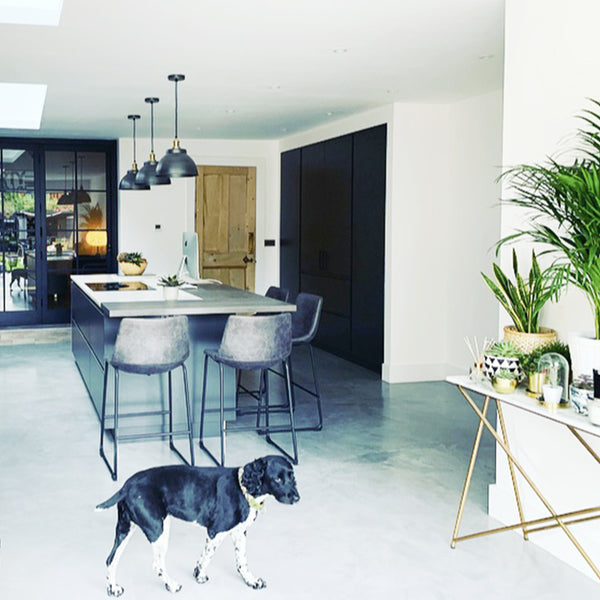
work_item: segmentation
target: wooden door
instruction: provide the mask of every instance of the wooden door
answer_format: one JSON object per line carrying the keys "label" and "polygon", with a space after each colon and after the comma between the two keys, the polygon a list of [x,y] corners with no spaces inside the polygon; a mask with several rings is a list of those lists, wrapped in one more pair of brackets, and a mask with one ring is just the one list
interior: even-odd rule
{"label": "wooden door", "polygon": [[255,278],[255,234],[256,212],[256,167],[199,166],[196,182],[196,228],[199,244],[200,278],[215,278],[225,284],[254,292]]}

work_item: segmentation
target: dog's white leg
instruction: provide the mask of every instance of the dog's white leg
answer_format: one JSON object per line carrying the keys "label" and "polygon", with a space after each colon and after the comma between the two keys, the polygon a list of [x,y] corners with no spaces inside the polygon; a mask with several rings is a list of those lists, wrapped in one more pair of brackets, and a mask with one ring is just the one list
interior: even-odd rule
{"label": "dog's white leg", "polygon": [[246,547],[246,535],[245,531],[232,531],[232,537],[235,549],[236,566],[238,572],[248,586],[254,589],[261,589],[266,587],[266,583],[263,579],[255,577],[248,569]]}
{"label": "dog's white leg", "polygon": [[216,550],[225,538],[227,534],[225,532],[217,534],[212,540],[209,536],[207,538],[202,555],[193,572],[194,577],[198,583],[204,583],[208,581],[208,577],[206,574],[206,570]]}
{"label": "dog's white leg", "polygon": [[107,593],[109,596],[118,597],[122,595],[124,591],[124,588],[116,583],[116,572],[119,561],[124,550],[136,526],[131,522],[128,532],[115,550],[111,561],[107,566],[107,573],[106,577],[107,583]]}
{"label": "dog's white leg", "polygon": [[153,557],[153,561],[152,566],[155,573],[164,583],[166,589],[170,592],[175,593],[180,591],[182,587],[178,582],[170,578],[166,571],[166,555],[168,547],[170,527],[170,520],[167,516],[163,523],[163,532],[157,540],[152,543]]}

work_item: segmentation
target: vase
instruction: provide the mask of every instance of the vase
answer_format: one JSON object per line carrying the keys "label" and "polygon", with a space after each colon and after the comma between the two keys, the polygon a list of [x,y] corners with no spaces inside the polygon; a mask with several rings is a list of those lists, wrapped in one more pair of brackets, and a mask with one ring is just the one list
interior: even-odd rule
{"label": "vase", "polygon": [[515,326],[504,326],[504,339],[510,341],[522,352],[528,354],[539,348],[547,345],[558,340],[558,335],[555,330],[548,328],[540,327],[539,332],[531,333],[521,332],[517,330]]}
{"label": "vase", "polygon": [[507,379],[498,377],[498,378],[493,379],[492,384],[493,388],[498,392],[504,394],[508,394],[514,392],[516,388],[518,383],[516,379]]}
{"label": "vase", "polygon": [[544,402],[549,405],[557,405],[561,402],[563,390],[563,386],[557,385],[545,384],[542,386]]}
{"label": "vase", "polygon": [[147,266],[147,262],[146,259],[142,259],[140,266],[134,263],[126,262],[119,262],[119,266],[123,274],[127,276],[138,276],[144,273]]}
{"label": "vase", "polygon": [[171,286],[163,286],[163,298],[166,300],[175,300],[178,298],[179,292],[179,287]]}
{"label": "vase", "polygon": [[574,379],[582,376],[592,378],[594,369],[600,369],[600,340],[596,339],[592,333],[570,332],[568,335],[568,343],[571,360],[571,371]]}

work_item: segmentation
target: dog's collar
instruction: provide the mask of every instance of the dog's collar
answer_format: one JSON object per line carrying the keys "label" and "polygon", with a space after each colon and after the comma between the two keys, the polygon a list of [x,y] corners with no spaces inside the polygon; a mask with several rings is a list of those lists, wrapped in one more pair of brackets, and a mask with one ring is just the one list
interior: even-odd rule
{"label": "dog's collar", "polygon": [[260,501],[250,494],[242,482],[242,479],[244,471],[244,467],[240,467],[238,470],[238,479],[241,490],[246,500],[251,508],[258,510],[264,509],[264,500]]}

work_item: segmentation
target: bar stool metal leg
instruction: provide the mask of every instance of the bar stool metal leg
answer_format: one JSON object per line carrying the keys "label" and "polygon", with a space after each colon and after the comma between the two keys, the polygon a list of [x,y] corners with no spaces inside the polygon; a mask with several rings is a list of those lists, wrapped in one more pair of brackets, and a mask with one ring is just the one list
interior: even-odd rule
{"label": "bar stool metal leg", "polygon": [[218,459],[214,455],[207,447],[204,443],[204,422],[206,410],[205,411],[206,403],[206,393],[208,370],[208,364],[209,356],[205,354],[204,365],[204,371],[202,391],[200,420],[199,433],[199,446],[201,450],[203,450],[216,465],[220,464]]}
{"label": "bar stool metal leg", "polygon": [[295,465],[298,465],[298,456],[296,432],[294,416],[294,410],[292,404],[292,389],[289,362],[289,358],[284,361],[284,372],[286,384],[286,393],[289,412],[290,426],[289,430],[283,430],[291,432],[292,441],[293,455],[291,455],[270,437],[270,431],[268,423],[269,407],[269,403],[268,394],[266,400],[267,430],[266,441],[275,447]]}

